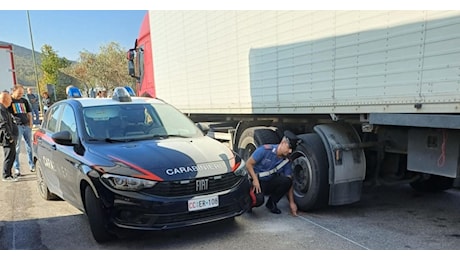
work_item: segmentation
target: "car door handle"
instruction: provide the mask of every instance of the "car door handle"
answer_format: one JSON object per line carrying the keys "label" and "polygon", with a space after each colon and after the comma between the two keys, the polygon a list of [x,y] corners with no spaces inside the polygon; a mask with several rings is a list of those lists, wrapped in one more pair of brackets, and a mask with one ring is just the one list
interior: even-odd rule
{"label": "car door handle", "polygon": [[79,164],[77,161],[72,160],[68,158],[65,158],[66,161],[70,163],[73,167],[78,168]]}
{"label": "car door handle", "polygon": [[45,141],[41,138],[37,138],[39,139],[37,141],[39,145],[45,148],[54,150],[58,149],[56,147],[56,144],[51,144]]}

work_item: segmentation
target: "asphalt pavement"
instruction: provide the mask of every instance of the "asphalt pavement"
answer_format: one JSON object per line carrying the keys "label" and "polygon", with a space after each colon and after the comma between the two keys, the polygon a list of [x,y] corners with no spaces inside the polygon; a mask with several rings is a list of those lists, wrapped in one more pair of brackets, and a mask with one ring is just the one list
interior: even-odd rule
{"label": "asphalt pavement", "polygon": [[[134,232],[112,242],[101,244],[96,243],[91,234],[86,216],[63,200],[45,201],[38,195],[35,173],[29,172],[23,146],[20,158],[24,175],[15,183],[0,182],[0,250],[152,250],[178,250],[182,252],[189,250],[345,250],[353,252],[359,250],[460,250],[460,190],[454,189],[444,192],[432,194],[418,193],[407,185],[388,187],[368,187],[363,190],[361,201],[350,205],[326,208],[312,212],[299,212],[298,218],[290,215],[287,201],[284,197],[279,204],[282,214],[272,214],[263,206],[232,220],[171,231],[142,233]],[[293,257],[311,257],[312,251]],[[264,254],[263,258],[271,258],[277,254]],[[423,254],[415,258],[422,258],[431,254]],[[438,255],[445,252],[436,251]],[[4,153],[0,153],[1,161]]]}

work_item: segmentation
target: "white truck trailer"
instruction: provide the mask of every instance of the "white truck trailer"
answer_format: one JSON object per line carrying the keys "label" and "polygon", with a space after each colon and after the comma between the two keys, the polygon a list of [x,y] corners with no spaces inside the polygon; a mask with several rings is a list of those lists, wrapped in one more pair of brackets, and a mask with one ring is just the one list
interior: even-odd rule
{"label": "white truck trailer", "polygon": [[11,90],[16,83],[16,76],[14,64],[13,52],[12,45],[0,45],[0,91],[7,91],[11,92]]}
{"label": "white truck trailer", "polygon": [[204,131],[217,139],[229,141],[234,150],[246,158],[262,143],[278,143],[282,131],[289,128],[303,141],[292,155],[294,174],[295,199],[300,209],[306,211],[328,205],[341,205],[359,201],[363,185],[409,184],[418,191],[441,191],[451,188],[454,180],[459,175],[460,123],[460,11],[149,11],[144,20],[135,47],[128,52],[130,74],[138,79],[137,94],[141,96],[158,97],[174,105],[203,127]]}

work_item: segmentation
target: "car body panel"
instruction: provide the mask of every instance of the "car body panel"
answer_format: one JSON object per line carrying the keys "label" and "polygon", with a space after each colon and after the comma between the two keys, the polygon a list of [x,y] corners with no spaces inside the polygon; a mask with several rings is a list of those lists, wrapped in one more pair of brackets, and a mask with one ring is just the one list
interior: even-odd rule
{"label": "car body panel", "polygon": [[[128,143],[121,143],[98,145],[89,145],[87,151],[97,156],[104,157],[111,160],[115,163],[125,163],[142,169],[145,174],[144,178],[151,178],[155,180],[176,180],[197,178],[230,172],[235,164],[234,155],[227,147],[211,138],[205,136],[193,139],[175,138],[171,138],[164,140],[137,141]],[[139,157],[139,153],[146,156]]]}
{"label": "car body panel", "polygon": [[[250,202],[249,190],[250,186],[246,171],[240,172],[244,168],[244,161],[224,144],[204,135],[189,119],[165,103],[156,99],[133,97],[131,102],[122,102],[106,98],[102,99],[80,98],[63,100],[52,105],[46,114],[41,128],[34,133],[33,146],[35,159],[43,172],[44,179],[50,191],[85,213],[85,187],[89,186],[107,211],[110,224],[120,228],[148,230],[159,230],[200,224],[241,215],[249,208]],[[121,186],[115,187],[120,180],[148,183],[149,186],[139,190],[127,190]],[[162,125],[164,134],[157,134],[147,129],[154,124],[156,119]],[[106,129],[128,128],[114,138]],[[110,120],[119,116],[122,122],[118,125],[109,125]],[[102,130],[98,134],[89,124],[100,123]],[[129,131],[141,124],[141,130],[131,135]],[[141,117],[141,122],[131,123],[133,117]]]}

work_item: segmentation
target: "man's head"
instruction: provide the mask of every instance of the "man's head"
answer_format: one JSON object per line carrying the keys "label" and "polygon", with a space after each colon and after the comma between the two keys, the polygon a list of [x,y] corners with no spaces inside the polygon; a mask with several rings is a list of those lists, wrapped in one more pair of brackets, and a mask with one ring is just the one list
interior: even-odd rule
{"label": "man's head", "polygon": [[286,130],[282,139],[278,147],[278,152],[277,150],[278,155],[285,157],[289,156],[296,148],[299,141],[298,137],[295,134],[288,130]]}
{"label": "man's head", "polygon": [[16,99],[22,98],[24,94],[24,87],[22,85],[18,84],[16,84],[13,89],[12,95],[11,96]]}
{"label": "man's head", "polygon": [[287,129],[284,133],[284,138],[286,138],[288,142],[291,149],[294,150],[296,149],[297,145],[298,145],[300,140],[299,139],[295,134],[288,130]]}
{"label": "man's head", "polygon": [[6,91],[2,91],[0,94],[0,103],[4,105],[5,107],[9,107],[11,105],[12,101],[11,95]]}
{"label": "man's head", "polygon": [[27,88],[27,92],[28,94],[32,94],[32,88],[28,87],[30,88]]}

